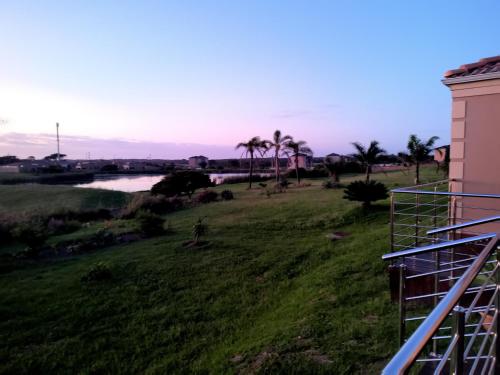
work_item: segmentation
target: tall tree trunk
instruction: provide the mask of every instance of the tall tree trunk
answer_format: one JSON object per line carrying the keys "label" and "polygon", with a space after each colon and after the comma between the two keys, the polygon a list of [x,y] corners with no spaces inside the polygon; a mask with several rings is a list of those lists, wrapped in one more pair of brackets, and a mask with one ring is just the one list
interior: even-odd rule
{"label": "tall tree trunk", "polygon": [[368,183],[370,178],[371,166],[368,164],[366,168],[366,173],[365,182]]}
{"label": "tall tree trunk", "polygon": [[277,147],[275,154],[275,166],[276,182],[279,183],[280,179],[280,173],[279,156],[279,150]]}
{"label": "tall tree trunk", "polygon": [[253,161],[254,157],[253,153],[250,153],[250,161],[249,178],[249,189],[253,188],[252,187],[252,183],[253,169]]}
{"label": "tall tree trunk", "polygon": [[418,185],[420,182],[419,170],[420,164],[417,160],[416,164],[416,168],[415,181],[415,185]]}
{"label": "tall tree trunk", "polygon": [[298,154],[296,154],[295,157],[295,165],[296,173],[297,185],[300,185],[299,169],[298,164]]}

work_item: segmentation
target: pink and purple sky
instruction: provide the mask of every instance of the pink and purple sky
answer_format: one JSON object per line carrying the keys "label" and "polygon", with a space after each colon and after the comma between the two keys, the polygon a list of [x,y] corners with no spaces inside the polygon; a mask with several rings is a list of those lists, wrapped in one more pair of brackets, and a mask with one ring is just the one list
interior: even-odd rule
{"label": "pink and purple sky", "polygon": [[441,143],[448,143],[450,93],[440,82],[444,71],[481,58],[498,54],[498,38],[494,32],[485,32],[485,25],[496,25],[500,4],[477,1],[473,12],[464,11],[470,3],[453,1],[431,2],[374,1],[370,2],[304,1],[231,1],[227,0],[177,1],[18,1],[0,2],[0,120],[0,154],[43,156],[55,150],[55,122],[61,123],[62,149],[70,158],[117,157],[186,158],[193,154],[205,154],[211,158],[238,157],[233,145],[256,135],[269,139],[275,129],[307,141],[319,157],[331,152],[350,153],[352,141],[368,142],[376,138],[390,153],[403,150],[409,133],[415,132],[422,138],[438,135]]}

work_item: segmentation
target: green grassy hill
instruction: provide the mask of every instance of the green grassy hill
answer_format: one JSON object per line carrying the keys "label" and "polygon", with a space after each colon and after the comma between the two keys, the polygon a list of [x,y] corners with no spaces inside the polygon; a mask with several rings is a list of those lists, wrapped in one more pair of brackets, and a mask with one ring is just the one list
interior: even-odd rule
{"label": "green grassy hill", "polygon": [[[311,185],[267,197],[260,188],[248,192],[245,185],[223,186],[235,192],[235,200],[207,204],[167,215],[173,234],[106,249],[87,255],[44,262],[0,276],[0,373],[120,373],[179,374],[184,373],[221,374],[270,372],[275,373],[332,373],[336,374],[373,373],[380,370],[397,347],[397,307],[390,303],[386,265],[379,257],[388,251],[388,202],[381,203],[368,214],[360,211],[357,204],[342,199],[342,190],[321,189],[321,180],[310,180]],[[203,249],[186,249],[181,244],[191,236],[191,228],[198,217],[206,217],[210,247]],[[113,274],[112,280],[91,284],[81,283],[80,278],[98,261],[108,264]],[[13,205],[16,192],[1,191],[0,206],[23,210],[33,207],[30,199],[22,197]],[[412,178],[399,172],[375,176],[390,185],[410,185]],[[75,207],[89,204],[81,189],[55,191],[69,195],[64,200]],[[325,235],[335,230],[346,232],[345,238],[332,243]],[[44,186],[44,197],[60,187]],[[428,168],[427,178],[436,178]]]}

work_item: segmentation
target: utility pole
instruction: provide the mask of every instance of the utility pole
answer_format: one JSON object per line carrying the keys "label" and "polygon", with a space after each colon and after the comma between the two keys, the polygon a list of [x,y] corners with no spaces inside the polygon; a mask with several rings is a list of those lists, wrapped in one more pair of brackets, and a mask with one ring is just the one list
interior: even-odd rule
{"label": "utility pole", "polygon": [[60,159],[60,149],[59,132],[59,123],[56,123],[57,140],[57,160],[59,163]]}

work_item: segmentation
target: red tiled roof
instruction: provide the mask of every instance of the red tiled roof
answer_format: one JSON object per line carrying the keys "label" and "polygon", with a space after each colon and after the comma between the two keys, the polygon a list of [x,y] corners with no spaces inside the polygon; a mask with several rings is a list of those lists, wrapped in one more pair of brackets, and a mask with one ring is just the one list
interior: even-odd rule
{"label": "red tiled roof", "polygon": [[457,69],[447,71],[444,75],[444,79],[462,77],[480,75],[490,73],[500,73],[500,56],[493,56],[495,57],[484,58],[475,63],[467,64],[461,66]]}

